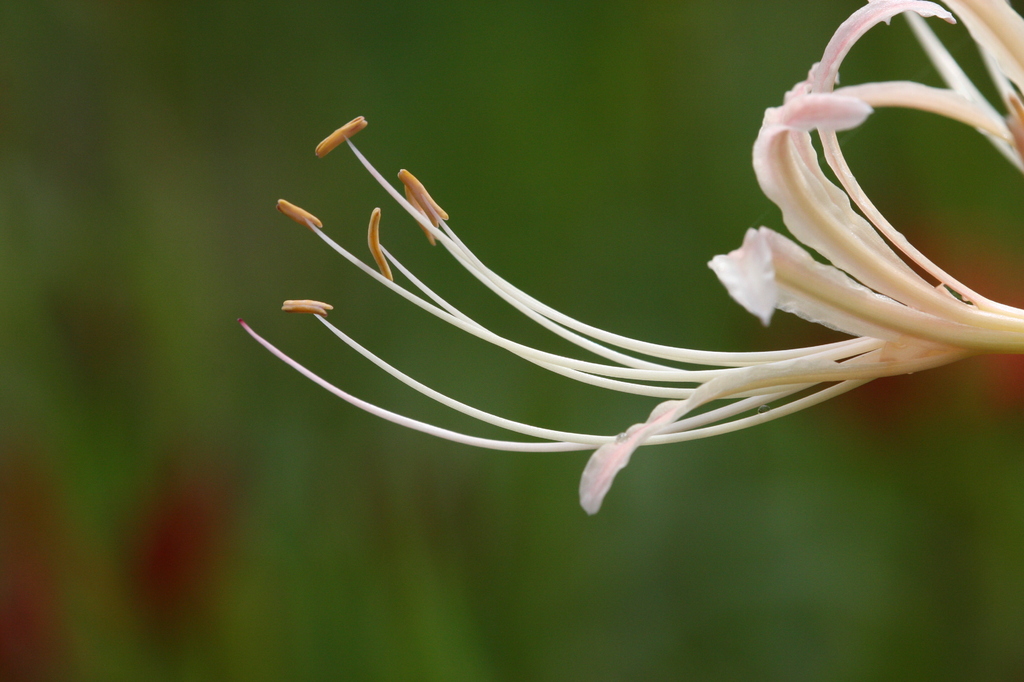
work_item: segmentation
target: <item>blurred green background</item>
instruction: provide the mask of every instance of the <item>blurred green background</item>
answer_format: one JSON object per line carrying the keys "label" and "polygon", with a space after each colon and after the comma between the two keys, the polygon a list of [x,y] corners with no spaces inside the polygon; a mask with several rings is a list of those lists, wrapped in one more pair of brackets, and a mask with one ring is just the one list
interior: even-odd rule
{"label": "blurred green background", "polygon": [[[981,358],[929,373],[877,382],[811,411],[731,436],[640,451],[593,519],[579,510],[576,487],[587,454],[527,455],[478,451],[391,426],[337,400],[265,353],[234,322],[239,316],[300,361],[363,398],[432,422],[492,434],[400,386],[333,339],[314,320],[278,312],[283,298],[316,298],[334,304],[333,321],[401,368],[457,398],[513,418],[573,430],[614,433],[645,417],[654,402],[581,387],[519,362],[403,304],[272,209],[281,196],[319,215],[333,236],[365,258],[365,224],[373,206],[383,207],[383,240],[407,265],[479,319],[524,341],[561,349],[433,249],[344,149],[317,161],[312,149],[327,133],[358,114],[371,121],[357,143],[388,177],[407,167],[421,178],[478,256],[522,289],[587,322],[643,339],[701,348],[748,350],[809,344],[835,338],[826,330],[779,314],[768,330],[728,299],[705,262],[739,244],[748,225],[782,227],[778,211],[759,193],[749,155],[763,113],[816,62],[834,28],[861,3],[843,0],[478,3],[194,0],[5,0],[0,6],[0,539],[0,679],[9,680],[706,680],[1024,680],[1024,365],[1011,358]],[[881,111],[845,140],[851,163],[884,212],[941,264],[987,295],[1020,305],[1023,250],[1021,178],[973,132],[926,115]],[[842,69],[845,84],[896,77],[937,82],[903,21],[873,30]],[[976,66],[973,45],[961,30],[943,30],[956,56]]]}

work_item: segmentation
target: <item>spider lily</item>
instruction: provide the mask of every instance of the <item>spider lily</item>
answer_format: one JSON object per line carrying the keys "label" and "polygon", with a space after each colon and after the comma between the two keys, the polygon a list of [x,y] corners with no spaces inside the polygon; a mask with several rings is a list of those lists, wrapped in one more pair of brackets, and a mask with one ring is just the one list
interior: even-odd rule
{"label": "spider lily", "polygon": [[[282,200],[277,208],[308,228],[355,266],[413,304],[460,329],[539,366],[578,381],[631,394],[663,399],[645,421],[618,435],[575,433],[522,423],[480,410],[429,388],[372,353],[326,319],[330,306],[314,301],[286,301],[284,310],[314,313],[330,332],[396,379],[455,410],[535,440],[496,440],[460,433],[405,417],[352,396],[306,369],[242,323],[253,337],[286,363],[346,401],[390,421],[446,439],[485,448],[524,452],[594,450],[580,481],[580,502],[586,512],[595,514],[616,475],[640,446],[698,439],[750,427],[804,409],[880,377],[921,371],[979,353],[1024,353],[1024,310],[993,302],[953,278],[915,249],[878,211],[855,180],[840,150],[837,133],[860,125],[876,107],[896,106],[932,112],[977,128],[1012,164],[1023,170],[1024,112],[1018,93],[1024,82],[1024,22],[1004,0],[950,0],[948,4],[973,35],[1008,113],[1006,117],[986,101],[921,18],[931,16],[954,24],[954,16],[938,4],[916,0],[873,0],[842,24],[805,80],[786,94],[782,107],[768,109],[753,150],[753,166],[764,193],[781,208],[784,222],[795,239],[830,261],[821,264],[802,245],[766,227],[748,230],[741,247],[708,263],[733,298],[767,325],[776,308],[846,333],[854,338],[826,345],[771,352],[713,352],[649,343],[590,326],[555,310],[513,286],[481,262],[448,225],[448,216],[413,175],[400,171],[404,195],[382,177],[349,139],[367,124],[361,117],[338,130],[317,147],[318,157],[345,143],[370,173],[427,234],[488,289],[531,320],[598,358],[582,359],[551,353],[501,337],[459,310],[417,278],[380,244],[380,209],[372,213],[368,239],[376,270],[328,237],[317,217]],[[906,13],[916,35],[948,87],[939,89],[912,82],[869,83],[836,89],[839,67],[850,49],[869,28]],[[811,139],[817,132],[824,157],[841,187],[824,174]],[[395,282],[395,270],[407,284]]]}

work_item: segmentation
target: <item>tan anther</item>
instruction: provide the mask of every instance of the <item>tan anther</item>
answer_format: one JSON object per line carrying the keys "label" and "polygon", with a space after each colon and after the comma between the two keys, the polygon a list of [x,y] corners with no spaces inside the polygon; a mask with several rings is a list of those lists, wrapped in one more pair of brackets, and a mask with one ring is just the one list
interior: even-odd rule
{"label": "tan anther", "polygon": [[1011,112],[1007,117],[1007,126],[1013,138],[1014,144],[1019,154],[1024,158],[1024,104],[1021,100],[1015,93],[1011,93],[1007,98],[1008,106]]}
{"label": "tan anther", "polygon": [[323,317],[327,317],[327,311],[333,310],[333,306],[322,302],[311,300],[285,300],[282,306],[282,311],[293,313],[307,313],[319,315]]}
{"label": "tan anther", "polygon": [[[416,211],[426,216],[426,212],[413,194],[408,186],[405,186],[405,195],[407,200],[413,207]],[[436,240],[432,233],[426,227],[419,223],[418,223],[432,246],[436,244]]]}
{"label": "tan anther", "polygon": [[317,146],[315,152],[316,156],[321,158],[330,152],[338,146],[367,126],[367,122],[364,117],[359,116],[338,129],[332,133]]}
{"label": "tan anther", "polygon": [[381,210],[380,208],[375,208],[371,215],[368,232],[368,244],[372,255],[382,275],[392,282],[394,280],[390,267],[381,249],[379,238],[379,229]]}
{"label": "tan anther", "polygon": [[319,228],[323,227],[322,223],[317,217],[301,208],[285,200],[279,199],[276,206],[278,211],[291,218],[296,222],[307,226],[311,229],[314,227]]}
{"label": "tan anther", "polygon": [[407,197],[415,198],[415,202],[409,201],[426,216],[435,228],[439,225],[438,217],[443,220],[448,220],[449,216],[432,198],[421,183],[410,173],[403,168],[398,175],[401,182],[405,185]]}

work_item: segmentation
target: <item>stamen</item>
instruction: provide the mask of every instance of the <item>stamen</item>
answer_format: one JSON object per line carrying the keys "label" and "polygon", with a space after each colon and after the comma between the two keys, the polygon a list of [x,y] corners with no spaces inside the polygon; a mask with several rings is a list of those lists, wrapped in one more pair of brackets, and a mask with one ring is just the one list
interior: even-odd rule
{"label": "stamen", "polygon": [[322,158],[338,146],[353,136],[368,125],[367,122],[363,116],[359,116],[333,132],[329,136],[319,143],[315,150],[316,157]]}
{"label": "stamen", "polygon": [[[809,353],[832,350],[840,351],[856,340],[839,341],[815,347],[759,352],[720,352],[696,350],[646,342],[617,334],[583,323],[560,312],[521,291],[489,269],[453,234],[444,236],[451,245],[442,242],[456,260],[494,293],[534,320],[536,315],[547,318],[552,323],[551,330],[560,325],[612,345],[661,359],[705,365],[719,365],[727,367],[745,366],[804,356]],[[403,200],[397,191],[351,142],[347,143],[355,156],[382,188],[401,204]],[[319,236],[341,255],[358,267],[362,267],[361,261],[348,255],[322,232],[317,232]],[[396,292],[404,296],[404,290],[396,286]],[[570,340],[581,346],[578,336]]]}
{"label": "stamen", "polygon": [[395,281],[387,260],[382,252],[379,240],[379,227],[381,211],[379,207],[374,209],[371,215],[368,232],[368,244],[372,255],[382,275],[391,281]]}
{"label": "stamen", "polygon": [[279,199],[276,205],[277,210],[287,216],[296,222],[307,226],[311,229],[316,228],[322,228],[323,224],[317,217],[301,208],[283,199]]}
{"label": "stamen", "polygon": [[291,313],[307,313],[319,315],[325,318],[327,317],[327,311],[333,310],[333,306],[319,301],[311,300],[287,300],[283,302],[282,310]]}
{"label": "stamen", "polygon": [[405,186],[407,199],[426,216],[434,227],[439,227],[439,220],[448,220],[449,216],[432,198],[421,183],[410,173],[403,168],[397,176]]}

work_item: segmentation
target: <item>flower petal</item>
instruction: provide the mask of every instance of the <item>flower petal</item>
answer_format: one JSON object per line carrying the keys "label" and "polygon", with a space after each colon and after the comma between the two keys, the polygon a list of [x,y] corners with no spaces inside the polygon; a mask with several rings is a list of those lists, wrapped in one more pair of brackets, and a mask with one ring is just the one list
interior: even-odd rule
{"label": "flower petal", "polygon": [[590,515],[597,513],[618,472],[628,464],[633,452],[648,439],[677,419],[681,409],[685,406],[687,401],[668,401],[657,405],[646,422],[634,425],[613,442],[602,446],[596,450],[588,461],[581,478],[580,487],[580,502],[583,509]]}
{"label": "flower petal", "polygon": [[888,23],[893,17],[906,12],[913,12],[923,17],[938,17],[950,23],[955,23],[953,16],[944,8],[934,3],[917,0],[869,0],[868,4],[857,11],[841,24],[827,46],[821,62],[811,71],[811,87],[814,92],[824,92],[831,91],[837,79],[841,63],[852,47],[868,30],[880,23]]}
{"label": "flower petal", "polygon": [[767,109],[763,128],[772,129],[776,127],[787,130],[809,132],[815,129],[824,129],[838,131],[849,130],[862,124],[873,111],[871,106],[859,98],[833,94],[804,94],[790,97],[782,107]]}
{"label": "flower petal", "polygon": [[766,112],[765,123],[754,146],[754,169],[763,191],[782,211],[784,223],[797,239],[870,288],[905,304],[937,314],[953,314],[951,302],[936,293],[933,287],[914,272],[877,233],[872,225],[853,209],[848,196],[823,173],[807,128],[833,126],[838,122],[850,121],[857,110],[864,112],[866,104],[856,99],[833,94],[811,94],[791,98],[783,106]]}
{"label": "flower petal", "polygon": [[[908,337],[933,345],[979,352],[1015,352],[1015,348],[1024,348],[1020,321],[972,311],[977,320],[993,325],[965,324],[945,316],[933,314],[907,306],[865,287],[835,267],[815,261],[811,255],[794,242],[766,228],[761,228],[772,251],[772,258],[779,290],[779,308],[818,323],[852,334],[893,341]],[[936,290],[935,296],[945,296],[957,305],[969,308],[953,298]]]}
{"label": "flower petal", "polygon": [[751,228],[746,232],[742,246],[726,255],[715,256],[708,264],[725,287],[732,298],[768,326],[778,300],[778,295],[770,246],[761,231]]}
{"label": "flower petal", "polygon": [[1013,139],[1004,119],[993,112],[953,90],[933,87],[910,81],[886,81],[849,86],[837,89],[836,94],[858,98],[868,103],[873,107],[900,107],[916,109],[933,113],[958,121],[1006,143],[1012,143]]}

